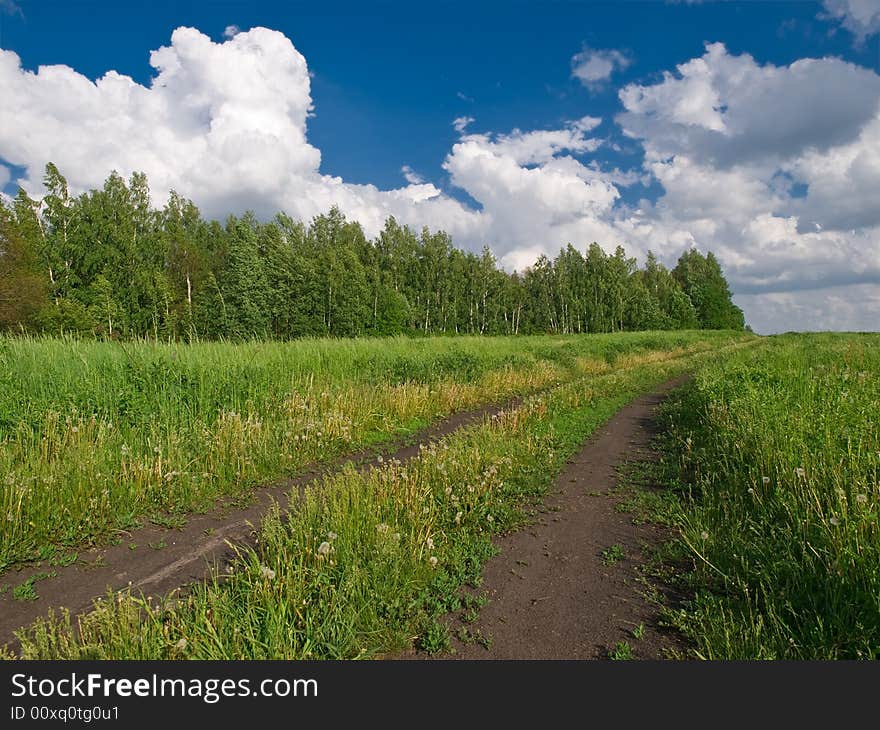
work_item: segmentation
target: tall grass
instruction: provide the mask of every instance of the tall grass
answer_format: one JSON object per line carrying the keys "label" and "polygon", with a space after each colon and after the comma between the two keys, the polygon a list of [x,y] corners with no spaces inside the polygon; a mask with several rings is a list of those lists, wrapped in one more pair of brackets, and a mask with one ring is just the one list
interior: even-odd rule
{"label": "tall grass", "polygon": [[47,558],[60,547],[105,541],[115,529],[126,529],[153,512],[207,509],[220,495],[245,495],[256,484],[294,474],[305,465],[411,432],[444,414],[538,390],[589,371],[608,371],[631,355],[649,351],[710,348],[734,336],[727,333],[677,332],[564,337],[343,340],[307,340],[290,343],[206,344],[117,343],[19,338],[0,339],[0,569],[25,561]]}
{"label": "tall grass", "polygon": [[630,399],[659,381],[686,370],[704,356],[678,352],[651,352],[621,358],[615,371],[581,376],[528,398],[523,404],[477,426],[450,435],[405,466],[395,462],[362,474],[351,469],[325,479],[285,516],[274,513],[263,523],[257,549],[242,550],[230,571],[196,587],[183,598],[175,594],[157,603],[127,595],[110,596],[91,613],[74,622],[65,614],[42,621],[20,635],[24,658],[201,658],[228,659],[368,657],[409,645],[414,635],[427,648],[442,648],[444,635],[436,616],[463,606],[456,589],[464,582],[478,583],[482,562],[492,553],[491,534],[514,527],[522,518],[521,507],[540,496],[564,463],[590,433]]}
{"label": "tall grass", "polygon": [[674,454],[690,496],[682,515],[683,543],[694,562],[696,595],[692,604],[674,617],[692,639],[699,655],[708,658],[815,659],[880,657],[880,335],[801,335],[778,337],[701,370],[695,382],[669,413],[676,432]]}

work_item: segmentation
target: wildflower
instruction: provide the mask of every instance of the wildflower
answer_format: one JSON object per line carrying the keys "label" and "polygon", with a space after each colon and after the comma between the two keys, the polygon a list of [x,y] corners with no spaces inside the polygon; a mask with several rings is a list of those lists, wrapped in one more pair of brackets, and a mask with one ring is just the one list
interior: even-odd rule
{"label": "wildflower", "polygon": [[800,478],[806,477],[805,476],[805,470],[801,467],[799,467],[795,469],[795,471],[796,475]]}
{"label": "wildflower", "polygon": [[434,548],[434,542],[432,538],[428,537],[426,540],[426,544],[428,548],[428,549],[433,550]]}
{"label": "wildflower", "polygon": [[492,515],[490,514],[488,515],[487,516],[487,521],[491,523],[495,520],[494,519]]}
{"label": "wildflower", "polygon": [[429,564],[430,564],[432,568],[436,568],[438,561],[437,557],[432,555],[429,559]]}
{"label": "wildflower", "polygon": [[770,483],[770,478],[767,476],[762,476],[762,484],[766,485]]}
{"label": "wildflower", "polygon": [[463,516],[463,512],[460,511],[456,513],[455,519],[455,523],[459,525]]}
{"label": "wildflower", "polygon": [[706,540],[709,538],[709,533],[706,531],[702,531],[700,535],[701,539],[705,541]]}
{"label": "wildflower", "polygon": [[378,455],[377,458],[377,462],[380,464],[384,463],[384,459],[382,455]]}
{"label": "wildflower", "polygon": [[324,557],[329,555],[331,548],[330,543],[324,540],[319,546],[317,552],[318,555]]}
{"label": "wildflower", "polygon": [[124,456],[128,454],[129,452],[127,445],[123,444],[121,448],[121,454]]}
{"label": "wildflower", "polygon": [[269,580],[274,580],[276,574],[274,570],[266,566],[260,566],[260,572],[261,576]]}
{"label": "wildflower", "polygon": [[829,521],[832,526],[838,526],[841,524],[840,523],[839,519],[835,517],[831,517]]}
{"label": "wildflower", "polygon": [[73,433],[77,433],[78,432],[78,428],[77,426],[73,426],[71,430],[72,430]]}
{"label": "wildflower", "polygon": [[226,572],[229,574],[233,574],[234,572],[234,566],[230,564],[226,566]]}
{"label": "wildflower", "polygon": [[862,493],[856,495],[856,502],[860,504],[866,504],[867,500],[867,495]]}
{"label": "wildflower", "polygon": [[179,651],[183,651],[187,647],[187,642],[186,638],[182,638],[175,644],[175,648]]}
{"label": "wildflower", "polygon": [[752,495],[756,494],[754,489],[750,487],[748,490],[748,493]]}
{"label": "wildflower", "polygon": [[331,543],[333,541],[337,538],[337,533],[330,531],[327,535],[328,539]]}

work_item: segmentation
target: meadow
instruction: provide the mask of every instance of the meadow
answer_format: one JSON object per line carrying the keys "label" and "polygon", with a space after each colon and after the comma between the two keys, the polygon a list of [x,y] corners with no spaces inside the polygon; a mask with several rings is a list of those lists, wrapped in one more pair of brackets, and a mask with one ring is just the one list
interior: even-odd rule
{"label": "meadow", "polygon": [[[311,341],[282,345],[131,346],[42,340],[5,340],[5,378],[18,367],[18,391],[6,388],[2,407],[19,415],[0,446],[18,473],[67,474],[59,496],[42,480],[25,490],[4,485],[5,508],[20,509],[20,534],[40,536],[7,553],[10,566],[36,553],[103,538],[125,520],[148,519],[152,509],[195,509],[224,494],[246,495],[249,488],[365,444],[396,438],[457,409],[524,396],[496,416],[450,433],[405,464],[391,461],[364,472],[348,466],[314,482],[286,513],[271,511],[260,526],[255,547],[241,547],[226,571],[160,599],[126,593],[108,594],[86,615],[49,614],[18,633],[20,657],[29,658],[169,659],[372,658],[407,649],[442,652],[450,643],[444,615],[476,616],[485,598],[479,592],[482,565],[494,551],[492,536],[523,526],[564,464],[592,433],[627,402],[677,374],[692,372],[695,378],[672,395],[661,410],[660,463],[644,466],[654,487],[621,506],[673,529],[644,575],[671,585],[683,600],[660,606],[666,624],[685,639],[681,656],[708,659],[877,659],[880,652],[880,335],[820,334],[759,338],[733,333],[651,333],[601,336],[425,340]],[[75,522],[59,505],[102,498],[94,482],[75,478],[88,469],[93,479],[101,470],[118,501],[106,504],[101,530],[76,531],[93,514],[86,509]],[[123,446],[152,468],[134,470]],[[253,427],[224,431],[231,418]],[[141,411],[127,406],[135,396],[147,399]],[[343,412],[350,431],[333,430]],[[53,447],[27,452],[26,444],[48,443]]]}
{"label": "meadow", "polygon": [[[541,379],[542,389],[493,418],[450,434],[406,464],[392,462],[365,472],[350,468],[330,475],[312,486],[290,512],[267,515],[254,548],[242,548],[229,568],[187,591],[155,601],[126,593],[110,595],[85,616],[52,615],[19,634],[22,656],[29,658],[160,658],[164,659],[361,658],[380,656],[413,645],[430,652],[444,649],[450,639],[439,619],[449,611],[477,611],[481,598],[458,593],[463,584],[479,586],[482,563],[493,553],[491,536],[522,524],[564,463],[593,431],[630,400],[663,381],[738,348],[752,346],[756,339],[739,335],[719,334],[683,342],[656,336],[593,338],[555,341],[558,348],[577,348],[567,369],[533,354],[539,373],[548,369],[554,376]],[[551,346],[554,341],[544,337],[533,342],[536,349]],[[520,352],[526,352],[523,341],[514,341]]]}
{"label": "meadow", "polygon": [[240,343],[171,344],[64,339],[0,338],[0,536],[0,572],[31,561],[51,559],[82,546],[105,542],[145,521],[210,508],[220,496],[245,499],[254,486],[296,474],[306,466],[409,434],[448,414],[531,393],[590,374],[610,372],[643,353],[709,350],[734,335],[705,332],[659,332],[585,336],[523,337],[394,338]]}
{"label": "meadow", "polygon": [[880,335],[821,334],[780,336],[766,339],[760,347],[702,366],[694,382],[670,404],[666,417],[671,439],[666,445],[667,478],[680,497],[672,521],[682,532],[673,558],[693,565],[685,586],[694,599],[668,617],[692,641],[694,655],[710,659],[877,659],[880,655]]}

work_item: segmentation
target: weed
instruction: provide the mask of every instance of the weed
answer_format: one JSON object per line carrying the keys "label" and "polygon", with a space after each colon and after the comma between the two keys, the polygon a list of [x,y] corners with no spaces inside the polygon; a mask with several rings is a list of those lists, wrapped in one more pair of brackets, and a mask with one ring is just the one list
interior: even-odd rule
{"label": "weed", "polygon": [[621,545],[617,544],[614,544],[603,550],[601,554],[604,566],[610,566],[625,558],[625,552]]}
{"label": "weed", "polygon": [[630,660],[634,659],[631,645],[626,641],[619,641],[612,650],[609,651],[609,659],[618,661],[625,660]]}

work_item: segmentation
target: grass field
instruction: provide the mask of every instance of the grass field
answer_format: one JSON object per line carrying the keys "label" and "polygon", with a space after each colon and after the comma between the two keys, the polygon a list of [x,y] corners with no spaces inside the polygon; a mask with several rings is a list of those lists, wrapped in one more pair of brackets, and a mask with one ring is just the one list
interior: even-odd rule
{"label": "grass field", "polygon": [[682,496],[674,521],[683,531],[676,555],[694,561],[688,589],[695,592],[694,601],[671,617],[693,643],[698,657],[734,659],[875,659],[880,657],[880,335],[825,335],[784,335],[701,368],[694,383],[671,406],[667,414],[673,437],[667,455]]}
{"label": "grass field", "polygon": [[7,566],[111,535],[114,528],[168,509],[183,512],[209,505],[218,495],[246,495],[251,487],[363,445],[393,438],[453,411],[526,393],[526,400],[494,419],[451,433],[407,465],[393,462],[363,473],[351,467],[324,477],[289,514],[270,513],[260,528],[257,548],[242,548],[230,571],[158,602],[126,594],[110,595],[85,616],[52,615],[19,633],[23,658],[367,658],[412,646],[437,652],[450,642],[441,617],[451,611],[476,612],[480,600],[457,591],[461,585],[479,586],[482,565],[492,552],[491,537],[521,524],[563,465],[593,431],[629,400],[676,374],[693,370],[696,378],[667,401],[662,413],[661,463],[648,467],[666,490],[642,495],[641,511],[673,527],[676,535],[660,554],[686,601],[666,609],[665,619],[688,640],[687,655],[711,659],[877,659],[880,646],[880,335],[788,335],[759,339],[722,333],[652,334],[596,337],[302,342],[288,345],[127,346],[27,340],[4,340],[4,432],[0,455],[10,479],[1,487],[8,526],[1,537]]}
{"label": "grass field", "polygon": [[243,549],[231,572],[217,576],[182,598],[176,595],[158,604],[128,595],[109,596],[91,613],[75,621],[63,615],[41,622],[21,635],[23,656],[31,658],[363,658],[406,647],[415,635],[420,647],[431,652],[443,648],[449,640],[438,617],[463,606],[457,590],[464,583],[479,585],[481,565],[492,552],[491,535],[517,525],[524,517],[523,508],[541,496],[563,463],[601,423],[637,394],[716,355],[718,345],[747,339],[718,336],[709,349],[692,340],[690,351],[654,349],[616,359],[612,368],[604,358],[594,368],[573,368],[567,382],[555,383],[494,420],[451,434],[407,465],[393,464],[361,474],[351,469],[329,477],[307,492],[304,502],[284,516],[271,514],[262,526],[257,549]]}
{"label": "grass field", "polygon": [[112,539],[118,530],[130,529],[160,513],[185,513],[209,508],[219,496],[245,497],[255,485],[296,473],[306,465],[413,432],[445,414],[529,393],[588,374],[612,371],[643,352],[707,349],[732,337],[723,333],[675,332],[562,337],[321,340],[276,343],[171,345],[151,343],[111,343],[12,338],[0,339],[0,475],[0,572],[28,561],[55,559],[65,550]]}

